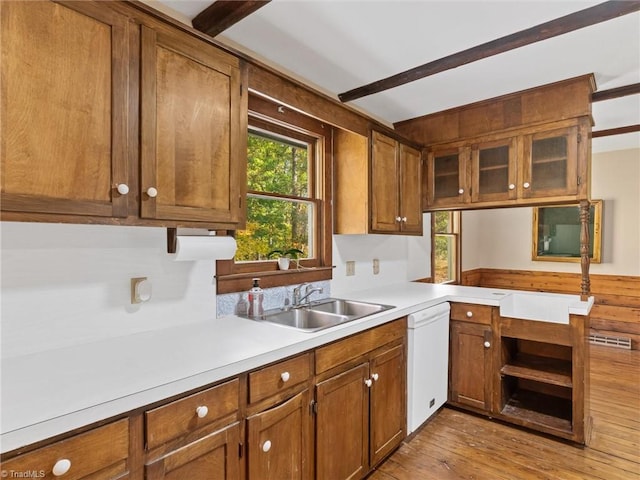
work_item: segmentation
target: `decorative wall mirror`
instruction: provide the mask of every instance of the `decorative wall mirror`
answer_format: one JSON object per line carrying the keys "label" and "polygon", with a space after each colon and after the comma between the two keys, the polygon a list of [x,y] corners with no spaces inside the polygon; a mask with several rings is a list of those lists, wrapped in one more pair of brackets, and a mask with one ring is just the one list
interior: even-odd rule
{"label": "decorative wall mirror", "polygon": [[[540,261],[580,262],[580,232],[581,228],[578,204],[567,205],[538,207],[533,207],[532,260]],[[591,263],[601,263],[601,238],[602,200],[592,200],[590,206],[589,227]]]}

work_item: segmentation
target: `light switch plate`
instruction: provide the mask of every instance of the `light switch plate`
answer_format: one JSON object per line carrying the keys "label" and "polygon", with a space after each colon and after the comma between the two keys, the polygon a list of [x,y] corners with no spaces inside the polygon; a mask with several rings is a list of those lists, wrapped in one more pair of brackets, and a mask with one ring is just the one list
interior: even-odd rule
{"label": "light switch plate", "polygon": [[380,270],[380,266],[379,259],[375,258],[373,260],[373,274],[375,275],[379,274]]}
{"label": "light switch plate", "polygon": [[347,276],[351,276],[355,275],[355,261],[347,261],[346,264],[346,274]]}

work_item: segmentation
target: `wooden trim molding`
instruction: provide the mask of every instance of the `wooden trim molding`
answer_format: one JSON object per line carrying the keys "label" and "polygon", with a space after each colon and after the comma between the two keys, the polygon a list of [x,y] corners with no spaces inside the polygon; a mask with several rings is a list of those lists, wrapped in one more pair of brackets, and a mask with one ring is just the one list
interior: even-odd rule
{"label": "wooden trim molding", "polygon": [[[591,313],[591,330],[601,333],[631,337],[633,349],[640,349],[640,276],[633,276],[590,274],[590,289],[595,301]],[[510,289],[571,294],[577,294],[581,287],[581,274],[573,273],[521,270],[511,270],[484,268],[463,271],[461,284],[491,288]]]}

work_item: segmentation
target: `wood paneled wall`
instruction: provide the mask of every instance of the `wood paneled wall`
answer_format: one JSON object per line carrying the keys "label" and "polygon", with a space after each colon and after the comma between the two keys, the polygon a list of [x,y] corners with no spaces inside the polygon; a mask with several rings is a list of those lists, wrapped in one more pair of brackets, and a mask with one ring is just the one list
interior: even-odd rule
{"label": "wood paneled wall", "polygon": [[[600,333],[632,338],[632,349],[639,349],[640,335],[640,276],[599,275],[594,273],[591,277],[591,293],[595,298],[595,303],[591,313],[591,330]],[[580,274],[553,272],[481,268],[463,272],[461,284],[493,288],[515,289],[556,293],[579,294],[580,290]]]}

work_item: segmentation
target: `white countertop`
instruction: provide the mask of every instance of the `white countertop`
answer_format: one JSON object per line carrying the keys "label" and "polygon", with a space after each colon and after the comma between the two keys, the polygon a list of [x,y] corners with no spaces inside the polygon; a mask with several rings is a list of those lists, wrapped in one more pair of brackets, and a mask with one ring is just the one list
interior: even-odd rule
{"label": "white countertop", "polygon": [[[348,294],[349,299],[394,305],[393,309],[315,333],[308,333],[267,323],[230,316],[209,319],[205,322],[132,335],[84,345],[18,357],[3,359],[1,367],[1,451],[6,452],[97,421],[127,412],[164,399],[241,373],[378,325],[446,301],[455,301],[498,306],[500,298],[514,291],[471,287],[417,283],[404,283]],[[569,313],[587,315],[593,302],[579,302],[579,296],[571,296],[575,301]]]}

